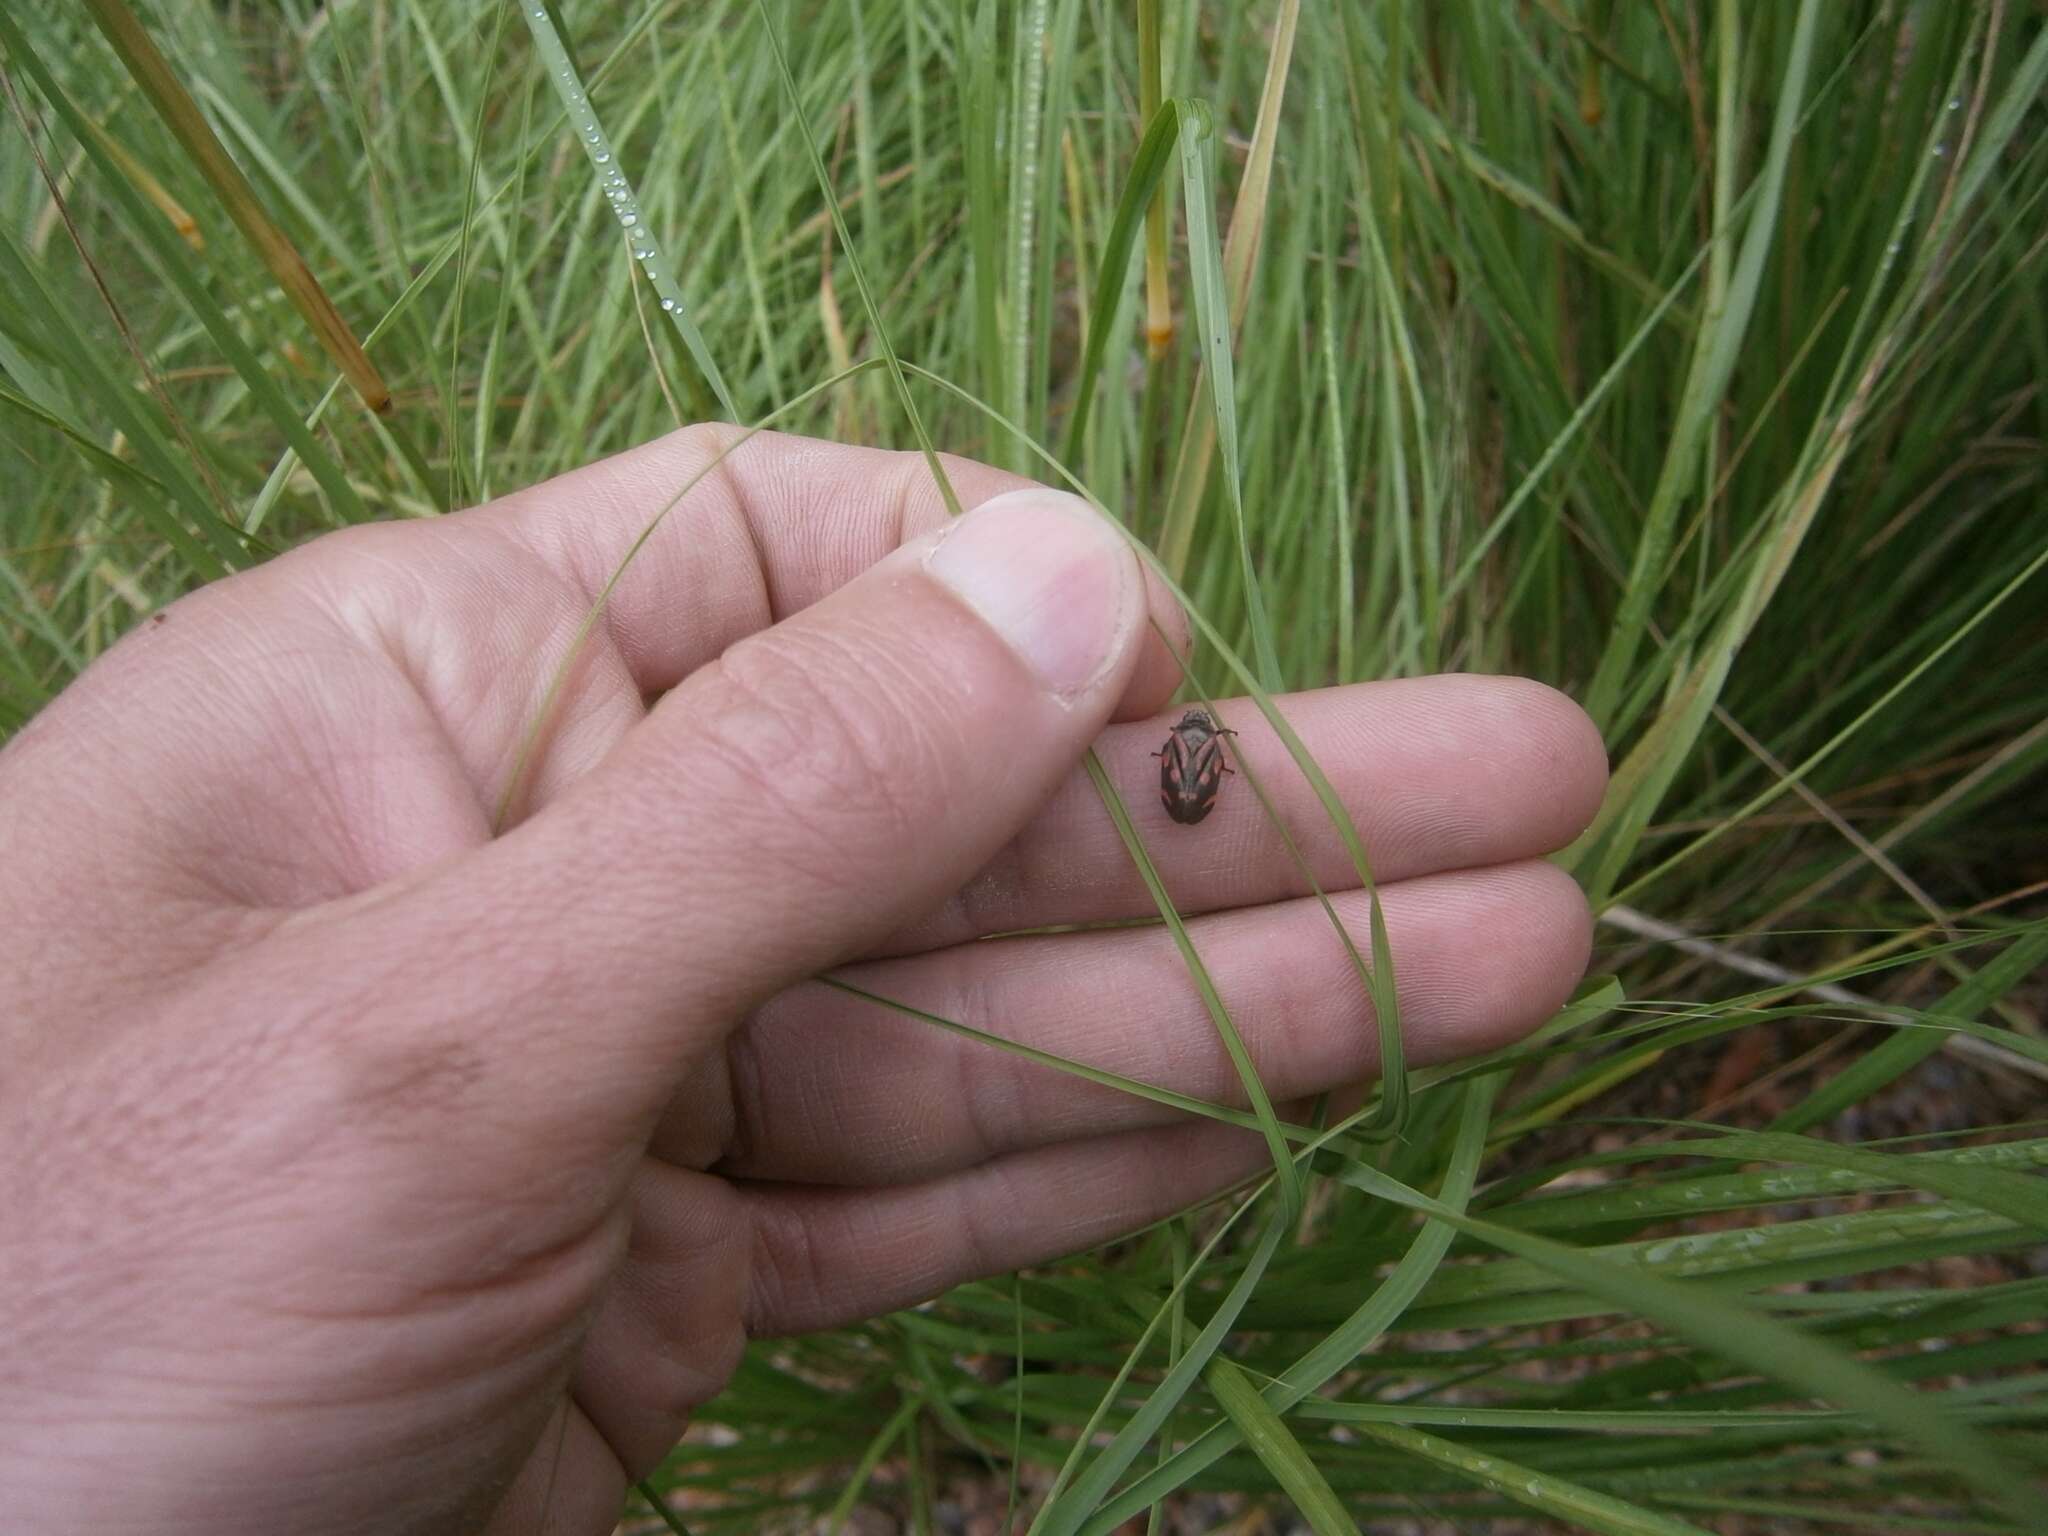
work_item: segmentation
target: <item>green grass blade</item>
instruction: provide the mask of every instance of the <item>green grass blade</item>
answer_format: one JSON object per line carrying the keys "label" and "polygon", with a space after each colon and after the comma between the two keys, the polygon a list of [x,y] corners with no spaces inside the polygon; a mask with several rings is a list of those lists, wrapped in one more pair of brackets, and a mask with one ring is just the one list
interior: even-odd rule
{"label": "green grass blade", "polygon": [[1357,1162],[1344,1164],[1336,1176],[1367,1193],[1434,1215],[1476,1238],[1572,1282],[1627,1314],[1647,1317],[1719,1355],[1827,1402],[1850,1406],[1955,1467],[1965,1479],[2017,1513],[2032,1502],[2026,1481],[1973,1431],[1949,1421],[1875,1369],[1751,1308],[1686,1285],[1621,1268],[1559,1244],[1454,1212]]}
{"label": "green grass blade", "polygon": [[1272,1474],[1317,1536],[1357,1536],[1358,1528],[1305,1449],[1263,1399],[1244,1372],[1220,1355],[1210,1363],[1206,1375],[1210,1390],[1247,1445]]}
{"label": "green grass blade", "polygon": [[737,422],[743,418],[676,279],[674,264],[664,257],[657,238],[574,63],[543,0],[522,0],[521,9],[540,61],[591,166],[610,213],[619,226],[631,255],[655,290],[663,309],[728,419]]}

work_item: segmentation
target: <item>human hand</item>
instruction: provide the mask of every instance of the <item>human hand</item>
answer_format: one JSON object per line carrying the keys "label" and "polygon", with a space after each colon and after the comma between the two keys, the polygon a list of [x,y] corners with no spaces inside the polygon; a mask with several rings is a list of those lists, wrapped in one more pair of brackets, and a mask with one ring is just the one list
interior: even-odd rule
{"label": "human hand", "polygon": [[[1076,760],[1092,741],[1124,795],[1272,1092],[1293,1100],[1372,1076],[1376,1035],[1347,958],[1251,795],[1230,791],[1199,829],[1171,825],[1154,792],[1177,667],[1144,620],[1182,623],[1118,539],[1077,501],[1032,488],[949,526],[920,458],[762,435],[704,478],[633,559],[571,673],[507,832],[492,814],[577,626],[634,538],[725,439],[696,428],[465,514],[340,533],[184,599],[118,646],[0,753],[0,1051],[0,1167],[0,1479],[17,1529],[609,1531],[627,1482],[655,1465],[753,1336],[829,1326],[1113,1238],[1259,1170],[1264,1143],[973,1045],[804,980],[833,965],[871,991],[1193,1095],[1232,1101],[1238,1084],[1169,937],[1157,927],[976,942],[994,932],[1150,914],[1151,905]],[[1562,696],[1516,679],[1445,677],[1325,690],[1280,702],[1357,819],[1381,880],[1412,1058],[1425,1063],[1503,1044],[1551,1014],[1581,974],[1590,928],[1577,887],[1542,861],[1594,814],[1606,773],[1597,733]],[[1323,811],[1253,708],[1223,712],[1360,943],[1368,909]],[[970,507],[1024,483],[957,460],[948,469]]]}

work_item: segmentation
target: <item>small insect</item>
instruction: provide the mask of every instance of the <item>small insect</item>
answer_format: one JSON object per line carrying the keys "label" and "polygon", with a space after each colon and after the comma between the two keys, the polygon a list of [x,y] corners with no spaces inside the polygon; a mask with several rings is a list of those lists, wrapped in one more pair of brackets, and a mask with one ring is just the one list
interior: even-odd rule
{"label": "small insect", "polygon": [[1217,725],[1207,711],[1191,708],[1171,731],[1162,750],[1151,755],[1161,760],[1160,785],[1162,804],[1173,821],[1188,825],[1200,823],[1211,812],[1224,775],[1235,773],[1225,762],[1220,737],[1237,733]]}

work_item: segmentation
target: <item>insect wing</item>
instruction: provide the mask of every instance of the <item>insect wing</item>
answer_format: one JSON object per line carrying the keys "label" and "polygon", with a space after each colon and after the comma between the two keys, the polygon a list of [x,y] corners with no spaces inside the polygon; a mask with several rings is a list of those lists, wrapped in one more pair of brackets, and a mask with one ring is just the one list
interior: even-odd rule
{"label": "insect wing", "polygon": [[1190,797],[1193,781],[1194,757],[1183,729],[1175,729],[1169,735],[1161,753],[1160,790],[1162,806],[1174,821],[1185,823],[1200,816],[1190,816]]}
{"label": "insect wing", "polygon": [[1177,823],[1191,825],[1201,822],[1212,808],[1226,769],[1220,739],[1207,717],[1192,713],[1170,733],[1161,754],[1161,801],[1169,816]]}

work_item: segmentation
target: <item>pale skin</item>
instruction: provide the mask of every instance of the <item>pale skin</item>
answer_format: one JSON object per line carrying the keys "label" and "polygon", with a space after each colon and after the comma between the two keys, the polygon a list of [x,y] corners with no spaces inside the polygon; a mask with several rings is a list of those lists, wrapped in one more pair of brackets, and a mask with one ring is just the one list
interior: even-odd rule
{"label": "pale skin", "polygon": [[[1345,954],[1240,775],[1198,828],[1171,824],[1155,792],[1184,620],[1085,506],[966,461],[946,462],[969,517],[953,526],[920,458],[767,435],[746,443],[691,493],[633,561],[577,666],[508,827],[492,825],[522,739],[595,593],[654,514],[728,438],[696,428],[452,518],[347,531],[189,596],[118,645],[0,752],[0,1317],[0,1478],[15,1530],[601,1532],[756,1337],[829,1327],[1112,1239],[1257,1173],[1267,1154],[1258,1135],[1187,1117],[942,1033],[806,980],[832,967],[873,992],[1184,1093],[1239,1104],[1243,1095],[1181,960],[1159,927],[977,942],[1025,927],[1150,915],[1152,907],[1078,761],[1091,742],[1123,793],[1274,1096],[1291,1104],[1373,1078],[1372,1016]],[[1589,823],[1606,783],[1599,736],[1563,695],[1516,678],[1443,677],[1332,688],[1279,701],[1355,817],[1382,883],[1411,1061],[1436,1062],[1511,1042],[1554,1012],[1584,969],[1590,922],[1577,887],[1544,859]],[[1251,704],[1218,705],[1361,946],[1368,908],[1327,816]]]}

